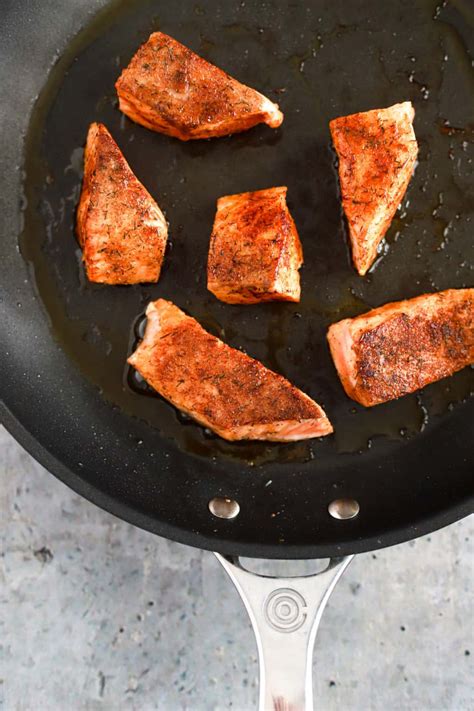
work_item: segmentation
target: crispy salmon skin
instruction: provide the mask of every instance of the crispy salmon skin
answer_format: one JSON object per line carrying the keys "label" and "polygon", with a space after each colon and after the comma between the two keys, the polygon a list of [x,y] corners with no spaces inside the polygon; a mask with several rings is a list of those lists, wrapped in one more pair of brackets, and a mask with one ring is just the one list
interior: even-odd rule
{"label": "crispy salmon skin", "polygon": [[283,116],[277,105],[258,92],[234,79],[171,37],[161,32],[154,32],[138,50],[117,81],[116,86],[121,111],[134,121],[148,128],[183,140],[198,139],[221,136],[243,131],[263,122],[274,128],[282,124]]}
{"label": "crispy salmon skin", "polygon": [[474,288],[454,289],[424,295],[408,300],[387,304],[355,318],[343,320],[330,326],[327,334],[332,356],[345,391],[351,398],[368,407],[408,394],[474,363]]}
{"label": "crispy salmon skin", "polygon": [[418,148],[413,126],[414,110],[410,101],[388,107],[333,119],[330,123],[330,130],[339,161],[339,176],[343,207],[347,220],[354,264],[360,275],[365,275],[377,256],[378,245],[384,236],[405,193],[416,163]]}
{"label": "crispy salmon skin", "polygon": [[286,204],[287,187],[276,187],[269,189],[221,197],[217,203],[217,210],[210,242],[208,261],[208,289],[220,300],[229,303],[253,304],[264,301],[279,300],[298,302],[300,298],[300,282],[298,270],[303,262],[301,243],[293,220]]}
{"label": "crispy salmon skin", "polygon": [[89,129],[85,151],[83,184],[77,214],[77,234],[82,249],[87,275],[90,281],[108,284],[129,284],[158,281],[167,240],[167,225],[161,210],[148,192],[135,176],[114,140],[104,125],[93,123]]}
{"label": "crispy salmon skin", "polygon": [[156,391],[178,408],[225,439],[234,440],[250,439],[280,441],[292,441],[324,436],[332,432],[332,427],[321,407],[282,377],[240,351],[232,348],[204,330],[194,318],[188,316],[171,302],[160,299],[149,304],[146,312],[147,322],[143,340],[128,361]]}

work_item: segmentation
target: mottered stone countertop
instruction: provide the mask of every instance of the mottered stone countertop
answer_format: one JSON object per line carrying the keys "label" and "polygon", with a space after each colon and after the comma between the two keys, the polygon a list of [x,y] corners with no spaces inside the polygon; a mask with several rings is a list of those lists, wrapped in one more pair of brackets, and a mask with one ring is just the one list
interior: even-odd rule
{"label": "mottered stone countertop", "polygon": [[[235,590],[212,554],[160,539],[116,519],[73,493],[46,472],[3,429],[0,433],[1,588],[0,593],[0,704],[7,711],[182,711],[209,711],[229,709],[249,711],[257,706],[257,653],[249,622]],[[325,611],[315,648],[315,700],[318,709],[362,711],[471,711],[474,707],[473,521],[471,517],[417,541],[357,557],[343,576]]]}

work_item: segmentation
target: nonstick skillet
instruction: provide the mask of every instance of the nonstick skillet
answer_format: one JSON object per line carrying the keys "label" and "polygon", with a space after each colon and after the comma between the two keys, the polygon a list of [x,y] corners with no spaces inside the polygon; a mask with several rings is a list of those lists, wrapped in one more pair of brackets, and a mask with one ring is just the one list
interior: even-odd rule
{"label": "nonstick skillet", "polygon": [[[1,393],[4,424],[46,468],[88,499],[133,524],[181,542],[219,552],[241,589],[246,584],[233,556],[280,558],[334,558],[316,593],[300,592],[272,598],[276,582],[263,591],[271,648],[293,628],[310,643],[311,599],[322,601],[352,554],[405,541],[449,523],[473,511],[474,409],[472,368],[413,395],[367,410],[346,398],[331,362],[324,334],[329,323],[393,300],[444,288],[472,286],[473,148],[474,82],[472,72],[473,10],[467,3],[403,2],[187,2],[5,1],[0,6],[1,165],[2,307]],[[143,328],[143,312],[149,300],[166,297],[198,319],[207,329],[281,373],[323,405],[335,427],[335,435],[323,440],[291,444],[229,443],[211,435],[146,388],[124,364]],[[263,126],[229,138],[183,143],[133,124],[118,112],[113,83],[140,43],[155,29],[161,29],[279,103],[286,119],[277,132]],[[170,223],[170,244],[159,284],[133,287],[103,287],[86,282],[73,227],[81,178],[83,146],[88,125],[93,120],[105,122],[135,172],[163,208]],[[410,99],[416,108],[415,128],[420,146],[419,164],[376,267],[362,280],[351,266],[327,121],[336,116],[389,104]],[[301,303],[232,307],[219,302],[206,290],[205,263],[216,198],[221,195],[285,184],[304,250]],[[262,612],[257,601],[252,621]]]}

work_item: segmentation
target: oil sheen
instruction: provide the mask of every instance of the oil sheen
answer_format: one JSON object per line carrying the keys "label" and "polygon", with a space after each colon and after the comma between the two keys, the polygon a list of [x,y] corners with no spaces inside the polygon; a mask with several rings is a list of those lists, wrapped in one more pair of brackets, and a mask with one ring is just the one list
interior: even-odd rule
{"label": "oil sheen", "polygon": [[[207,13],[205,4],[133,2],[112,2],[73,40],[53,68],[34,107],[25,143],[23,229],[19,243],[50,323],[52,334],[87,379],[96,385],[105,400],[132,416],[146,421],[183,450],[204,458],[231,458],[255,466],[274,461],[293,463],[319,459],[321,463],[358,452],[365,457],[378,448],[400,447],[469,397],[473,388],[472,369],[467,369],[418,393],[368,410],[347,399],[331,361],[325,337],[328,324],[387,302],[435,290],[472,285],[473,252],[472,231],[473,88],[471,68],[458,11],[423,0],[408,4],[411,20],[408,31],[403,3],[374,3],[365,20],[344,0],[287,6],[279,1],[256,4],[230,3],[217,15]],[[333,437],[294,444],[227,443],[193,422],[153,392],[126,364],[127,357],[144,331],[143,313],[150,299],[168,298],[195,317],[206,329],[282,374],[322,405],[336,429]],[[185,143],[151,132],[129,121],[118,111],[114,82],[140,43],[157,28],[167,32],[230,73],[279,102],[286,119],[278,131],[262,126],[232,137]],[[135,173],[159,203],[170,224],[169,243],[159,284],[112,288],[87,282],[73,225],[81,186],[83,145],[91,121],[105,122]],[[419,161],[406,196],[381,247],[379,259],[365,279],[358,276],[351,265],[328,122],[336,116],[383,106],[410,99],[416,110],[415,129],[420,145]],[[275,303],[253,306],[231,306],[220,303],[206,289],[206,258],[217,197],[276,185],[288,185],[288,202],[303,244],[302,297],[300,304]],[[430,53],[417,51],[420,46],[433,48]],[[288,37],[287,27],[299,28]]]}

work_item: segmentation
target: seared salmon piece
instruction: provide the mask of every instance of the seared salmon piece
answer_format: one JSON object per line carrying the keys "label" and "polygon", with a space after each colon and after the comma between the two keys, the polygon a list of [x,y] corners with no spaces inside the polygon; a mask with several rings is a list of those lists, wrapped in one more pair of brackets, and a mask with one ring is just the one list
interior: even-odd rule
{"label": "seared salmon piece", "polygon": [[301,243],[293,220],[286,205],[287,187],[278,187],[222,197],[217,201],[217,210],[210,242],[208,261],[208,289],[220,300],[229,303],[244,303],[249,304],[273,300],[278,300],[298,302],[300,298],[300,282],[298,270],[303,262]]}
{"label": "seared salmon piece", "polygon": [[405,193],[416,163],[418,148],[413,126],[414,110],[411,102],[405,102],[383,109],[378,109],[334,119],[330,123],[332,138],[339,160],[339,176],[343,206],[348,224],[354,264],[360,275],[365,275],[376,258],[378,245],[384,236]]}
{"label": "seared salmon piece", "polygon": [[227,440],[253,439],[279,441],[291,441],[323,436],[332,432],[332,427],[321,407],[281,376],[269,370],[260,363],[238,350],[232,348],[204,330],[195,319],[188,316],[171,302],[160,299],[149,304],[146,312],[147,320],[144,339],[128,360],[154,389],[179,409]]}
{"label": "seared salmon piece", "polygon": [[83,184],[77,214],[77,234],[82,249],[87,275],[90,281],[111,284],[129,284],[158,281],[166,245],[168,229],[164,216],[155,201],[135,176],[114,140],[104,125],[93,123],[89,129],[85,151]]}
{"label": "seared salmon piece", "polygon": [[403,396],[451,374],[474,362],[474,288],[466,289],[454,289],[424,295],[408,300],[390,303],[355,318],[343,320],[330,326],[328,336],[331,353],[343,386],[349,397],[368,407]]}
{"label": "seared salmon piece", "polygon": [[284,118],[277,105],[258,92],[234,79],[171,37],[161,32],[154,32],[138,50],[116,83],[120,110],[134,121],[152,130],[176,137],[183,141],[228,135],[246,130],[260,123],[265,123],[274,128],[280,126]]}

